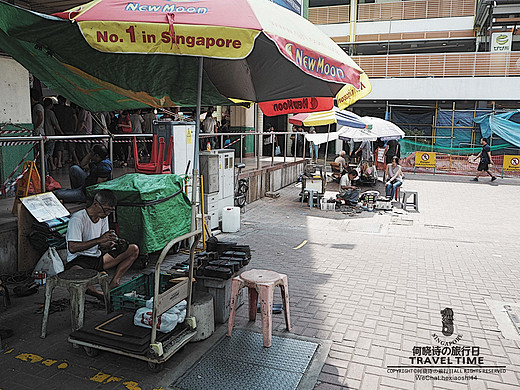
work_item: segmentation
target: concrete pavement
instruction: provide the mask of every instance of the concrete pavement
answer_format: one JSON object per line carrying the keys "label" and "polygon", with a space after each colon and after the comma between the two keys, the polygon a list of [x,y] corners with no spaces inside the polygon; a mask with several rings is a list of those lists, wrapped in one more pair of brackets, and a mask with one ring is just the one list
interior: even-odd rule
{"label": "concrete pavement", "polygon": [[[520,356],[518,343],[503,338],[486,303],[485,298],[515,302],[520,298],[518,253],[520,246],[516,229],[520,213],[516,203],[519,183],[500,179],[492,185],[486,179],[474,184],[464,178],[417,176],[408,174],[403,188],[419,191],[421,213],[409,212],[364,213],[353,215],[300,207],[297,188],[293,186],[283,189],[278,199],[265,198],[250,205],[242,216],[242,229],[237,233],[219,235],[220,240],[236,240],[252,246],[253,258],[248,267],[272,269],[288,275],[291,304],[292,334],[332,341],[332,346],[316,385],[318,389],[512,389],[520,387]],[[15,326],[16,335],[8,340],[10,347],[0,358],[0,389],[54,388],[153,389],[166,388],[201,354],[205,352],[216,336],[204,344],[191,344],[168,362],[160,374],[149,373],[143,362],[106,353],[92,359],[66,342],[70,322],[68,310],[50,316],[48,339],[39,340],[40,315],[34,314],[36,296],[13,300],[16,307],[0,312],[0,326]],[[477,347],[486,367],[506,367],[497,372],[467,373],[429,373],[423,369],[436,364],[422,365],[418,372],[406,372],[417,355],[417,347],[444,347],[437,339],[454,347]],[[444,337],[441,312],[446,307],[453,309],[454,335]],[[238,310],[236,325],[242,326],[247,324],[247,310],[245,306]],[[274,330],[284,332],[283,315],[274,315]],[[87,316],[103,312],[97,305],[90,304]],[[253,326],[260,329],[260,317]],[[445,350],[436,357],[448,357]],[[456,366],[443,360],[446,367]],[[278,291],[275,302],[281,302]]]}

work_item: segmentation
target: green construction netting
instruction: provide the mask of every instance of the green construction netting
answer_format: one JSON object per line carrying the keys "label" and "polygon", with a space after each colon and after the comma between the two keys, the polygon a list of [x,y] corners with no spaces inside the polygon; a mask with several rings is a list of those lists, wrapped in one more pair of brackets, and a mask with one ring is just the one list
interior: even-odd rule
{"label": "green construction netting", "polygon": [[[436,145],[427,144],[418,142],[412,141],[408,139],[400,139],[401,153],[401,157],[404,158],[408,156],[412,153],[417,151],[432,152],[456,155],[468,155],[477,154],[481,151],[481,147],[462,148],[456,147],[453,148]],[[507,143],[499,143],[501,144],[491,146],[491,150],[495,151],[510,147],[515,147]]]}
{"label": "green construction netting", "polygon": [[107,189],[113,190],[118,200],[117,211],[117,220],[121,237],[139,245],[141,253],[150,253],[163,249],[169,241],[190,231],[191,227],[191,209],[190,202],[184,191],[184,183],[183,178],[177,175],[146,175],[137,173],[125,175],[116,179],[93,186],[87,187],[87,193],[91,198],[98,190]]}

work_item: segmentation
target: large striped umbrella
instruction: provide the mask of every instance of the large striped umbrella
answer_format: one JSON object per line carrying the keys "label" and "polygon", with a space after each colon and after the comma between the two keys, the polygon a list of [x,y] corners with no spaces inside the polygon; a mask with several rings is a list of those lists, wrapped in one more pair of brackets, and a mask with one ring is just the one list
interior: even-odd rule
{"label": "large striped umbrella", "polygon": [[289,123],[300,126],[304,126],[308,127],[313,126],[319,126],[333,124],[337,124],[341,126],[348,126],[358,128],[366,128],[366,123],[359,116],[351,112],[339,109],[335,107],[332,110],[308,113],[300,113],[289,118]]}

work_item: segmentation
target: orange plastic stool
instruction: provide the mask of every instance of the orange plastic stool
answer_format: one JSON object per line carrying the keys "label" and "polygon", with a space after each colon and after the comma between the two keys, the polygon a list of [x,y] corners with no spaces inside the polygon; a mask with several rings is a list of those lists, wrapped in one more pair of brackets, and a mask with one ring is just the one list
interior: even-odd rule
{"label": "orange plastic stool", "polygon": [[400,190],[401,186],[398,186],[395,190],[395,200],[401,202],[401,192]]}
{"label": "orange plastic stool", "polygon": [[271,347],[272,343],[272,315],[274,287],[280,285],[286,325],[288,332],[291,328],[290,319],[288,285],[288,280],[287,275],[268,270],[252,269],[243,273],[232,280],[232,286],[227,336],[231,336],[232,334],[239,292],[243,287],[248,287],[249,305],[249,320],[252,321],[256,320],[258,297],[260,296],[260,303],[262,323],[263,343],[264,347]]}

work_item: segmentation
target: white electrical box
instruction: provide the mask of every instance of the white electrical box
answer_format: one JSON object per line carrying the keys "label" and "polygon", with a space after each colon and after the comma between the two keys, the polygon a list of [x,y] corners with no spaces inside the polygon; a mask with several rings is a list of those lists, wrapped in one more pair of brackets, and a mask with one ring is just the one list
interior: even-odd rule
{"label": "white electrical box", "polygon": [[206,214],[211,216],[211,229],[219,228],[219,224],[222,220],[222,210],[226,207],[230,207],[234,206],[234,180],[235,176],[234,165],[234,150],[224,149],[217,149],[209,151],[202,151],[199,156],[200,166],[200,171],[204,178],[204,210]]}
{"label": "white electrical box", "polygon": [[[195,149],[195,122],[165,121],[153,121],[153,133],[164,138],[165,144],[165,159],[171,137],[173,137],[173,141],[174,145],[172,155],[172,173],[179,175],[190,174],[193,168]],[[189,166],[188,173],[187,171],[188,165]]]}

